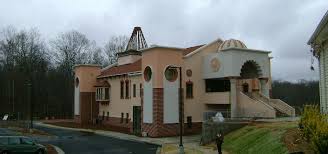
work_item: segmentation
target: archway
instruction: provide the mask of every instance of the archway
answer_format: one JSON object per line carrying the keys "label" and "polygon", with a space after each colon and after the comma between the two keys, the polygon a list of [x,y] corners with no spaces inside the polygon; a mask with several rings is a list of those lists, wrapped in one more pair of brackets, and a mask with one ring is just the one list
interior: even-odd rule
{"label": "archway", "polygon": [[246,79],[257,78],[261,76],[262,74],[260,67],[255,61],[251,60],[247,61],[243,64],[243,65],[241,69],[240,76],[242,79]]}

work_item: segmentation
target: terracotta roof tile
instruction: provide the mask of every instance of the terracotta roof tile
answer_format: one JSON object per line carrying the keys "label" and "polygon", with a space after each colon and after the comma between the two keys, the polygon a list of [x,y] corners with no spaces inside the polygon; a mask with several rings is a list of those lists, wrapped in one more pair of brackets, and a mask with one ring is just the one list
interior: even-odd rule
{"label": "terracotta roof tile", "polygon": [[101,72],[101,74],[97,77],[100,78],[110,76],[118,75],[123,74],[129,73],[132,72],[141,71],[141,59],[133,63],[123,65],[115,66],[109,68]]}
{"label": "terracotta roof tile", "polygon": [[197,46],[190,47],[186,48],[183,52],[183,55],[186,55],[195,50],[205,45],[199,45]]}
{"label": "terracotta roof tile", "polygon": [[[122,65],[118,66],[114,66],[107,69],[101,72],[101,74],[97,77],[100,78],[110,76],[119,75],[128,73],[132,72],[141,71],[141,59],[133,63],[129,64]],[[183,55],[186,55],[195,50],[205,45],[197,45],[199,46],[195,46],[187,48],[183,50]]]}

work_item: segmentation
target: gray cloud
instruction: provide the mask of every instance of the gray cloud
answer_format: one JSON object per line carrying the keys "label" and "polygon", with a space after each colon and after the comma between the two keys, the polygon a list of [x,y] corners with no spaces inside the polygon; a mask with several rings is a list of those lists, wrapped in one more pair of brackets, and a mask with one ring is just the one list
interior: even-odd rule
{"label": "gray cloud", "polygon": [[142,26],[145,37],[149,44],[157,44],[184,47],[207,43],[219,37],[225,39],[234,38],[242,40],[249,48],[260,49],[272,51],[272,72],[275,79],[297,80],[300,79],[318,79],[318,71],[310,71],[309,67],[311,62],[309,48],[306,43],[312,33],[322,17],[327,10],[328,4],[327,0],[319,0],[315,1],[309,0],[272,0],[268,1],[258,0],[251,0],[247,1],[237,0],[203,0],[181,1],[172,0],[148,1],[144,0],[134,1],[133,0],[115,1],[99,0],[95,1],[73,0],[69,1],[65,0],[14,0],[8,1],[2,0],[0,7],[0,28],[12,25],[18,28],[24,28],[37,27],[43,35],[44,39],[52,39],[59,33],[74,29],[80,31],[96,42],[101,45],[113,35],[129,35],[134,26]]}

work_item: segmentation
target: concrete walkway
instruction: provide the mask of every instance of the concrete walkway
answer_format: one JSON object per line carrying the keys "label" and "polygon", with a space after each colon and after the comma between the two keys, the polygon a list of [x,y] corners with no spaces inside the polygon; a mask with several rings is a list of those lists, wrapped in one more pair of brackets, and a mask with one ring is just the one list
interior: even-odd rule
{"label": "concrete walkway", "polygon": [[[34,124],[39,125],[44,127],[55,128],[78,131],[91,132],[96,134],[99,135],[126,140],[146,143],[159,145],[164,147],[167,146],[173,147],[176,146],[177,148],[179,141],[179,137],[166,137],[160,138],[140,137],[136,136],[117,132],[100,130],[76,128],[63,127],[49,124],[46,124],[41,122],[37,122]],[[201,135],[193,135],[189,136],[183,136],[183,139],[184,147],[190,151],[195,151],[195,153],[201,153],[212,154],[217,153],[217,151],[211,147],[201,146],[199,144],[200,139]],[[159,149],[157,153],[166,153],[163,149]],[[176,153],[172,151],[168,153]]]}
{"label": "concrete walkway", "polygon": [[299,121],[300,119],[300,117],[278,117],[280,118],[268,119],[260,119],[254,120],[257,122],[290,122]]}

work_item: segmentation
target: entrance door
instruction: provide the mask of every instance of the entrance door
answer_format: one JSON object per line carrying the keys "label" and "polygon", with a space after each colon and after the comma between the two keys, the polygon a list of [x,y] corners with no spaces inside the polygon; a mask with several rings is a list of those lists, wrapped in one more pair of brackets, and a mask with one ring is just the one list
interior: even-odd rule
{"label": "entrance door", "polygon": [[141,106],[133,106],[133,133],[138,136],[142,135],[141,134]]}
{"label": "entrance door", "polygon": [[243,92],[245,93],[249,92],[249,87],[248,83],[245,83],[241,86],[243,86]]}

